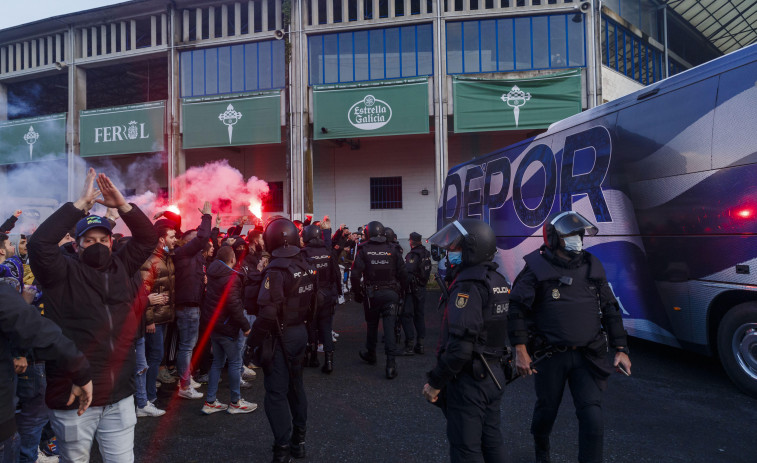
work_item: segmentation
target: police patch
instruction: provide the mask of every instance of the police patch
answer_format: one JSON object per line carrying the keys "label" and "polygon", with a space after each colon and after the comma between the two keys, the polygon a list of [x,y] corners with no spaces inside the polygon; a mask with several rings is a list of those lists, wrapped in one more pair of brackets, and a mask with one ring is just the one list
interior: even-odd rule
{"label": "police patch", "polygon": [[466,306],[468,301],[469,295],[464,293],[458,293],[456,300],[456,307],[461,309],[465,307]]}
{"label": "police patch", "polygon": [[269,277],[267,277],[264,283],[264,287],[266,290],[270,289]]}
{"label": "police patch", "polygon": [[556,288],[552,290],[552,295],[553,299],[558,299],[560,298],[560,294],[558,289]]}

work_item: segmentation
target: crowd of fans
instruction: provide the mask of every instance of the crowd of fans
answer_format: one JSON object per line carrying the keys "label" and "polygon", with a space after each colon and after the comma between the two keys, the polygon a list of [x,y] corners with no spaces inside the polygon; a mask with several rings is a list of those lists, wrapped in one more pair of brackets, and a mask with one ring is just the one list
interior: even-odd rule
{"label": "crowd of fans", "polygon": [[[28,235],[11,234],[22,211],[18,209],[0,228],[0,314],[0,364],[13,372],[13,382],[0,385],[0,461],[43,462],[46,455],[61,453],[67,461],[87,461],[96,436],[104,461],[133,461],[133,436],[137,417],[161,417],[166,411],[156,406],[157,388],[179,381],[175,397],[191,400],[206,398],[201,410],[207,414],[223,410],[233,414],[253,412],[258,406],[241,398],[240,390],[251,387],[257,366],[243,361],[246,338],[255,319],[262,273],[271,258],[264,248],[262,222],[247,226],[245,217],[224,232],[220,228],[220,215],[214,218],[209,201],[200,209],[201,223],[196,229],[182,231],[181,216],[168,211],[157,213],[151,221],[136,205],[128,203],[109,178],[90,169],[80,199],[62,206]],[[340,294],[349,292],[349,271],[362,235],[362,226],[353,232],[343,224],[332,234],[329,216],[314,223],[309,215],[305,221],[294,221],[300,230],[309,225],[317,226],[342,271]],[[227,365],[231,401],[227,406],[216,399],[222,370]],[[104,217],[88,214],[96,202],[108,207]],[[131,233],[126,236],[112,231],[121,219]],[[312,348],[315,364],[323,345]],[[206,395],[197,390],[207,383]],[[336,342],[337,333],[330,332],[331,341]],[[98,412],[84,413],[89,408]]]}

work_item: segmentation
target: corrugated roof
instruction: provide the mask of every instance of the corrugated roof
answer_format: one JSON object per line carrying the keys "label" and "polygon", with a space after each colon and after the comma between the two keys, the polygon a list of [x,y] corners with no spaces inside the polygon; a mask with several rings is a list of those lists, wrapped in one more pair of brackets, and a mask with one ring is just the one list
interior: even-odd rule
{"label": "corrugated roof", "polygon": [[677,13],[685,19],[697,29],[720,50],[725,54],[757,42],[757,0],[669,0],[665,2]]}

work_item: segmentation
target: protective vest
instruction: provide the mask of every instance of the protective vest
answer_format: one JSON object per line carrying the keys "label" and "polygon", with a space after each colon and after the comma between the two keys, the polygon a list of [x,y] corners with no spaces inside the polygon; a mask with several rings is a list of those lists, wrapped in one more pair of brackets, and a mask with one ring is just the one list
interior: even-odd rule
{"label": "protective vest", "polygon": [[331,288],[333,281],[334,269],[332,268],[333,262],[331,252],[324,246],[315,246],[307,245],[302,251],[310,265],[315,268],[319,287],[326,288]]}
{"label": "protective vest", "polygon": [[496,271],[496,267],[489,262],[471,267],[462,269],[455,279],[450,294],[455,294],[454,288],[457,284],[468,281],[486,287],[487,298],[482,308],[482,314],[484,329],[476,341],[476,348],[486,355],[501,356],[505,351],[508,343],[507,328],[507,319],[509,308],[510,284],[504,276]]}
{"label": "protective vest", "polygon": [[[292,258],[276,258],[270,262],[265,272],[278,271],[283,273],[285,285],[283,292],[285,299],[283,305],[283,314],[279,314],[281,323],[288,325],[302,324],[306,319],[313,305],[317,287],[317,280],[314,270],[304,258],[296,256]],[[264,277],[263,281],[269,281]]]}
{"label": "protective vest", "polygon": [[395,251],[390,243],[383,243],[368,241],[360,246],[359,251],[365,264],[364,279],[367,286],[386,287],[394,287],[399,288],[396,272],[396,259],[398,258]]}
{"label": "protective vest", "polygon": [[546,338],[547,345],[585,347],[595,339],[602,329],[599,291],[602,283],[606,278],[604,270],[598,259],[587,252],[587,261],[575,268],[566,268],[553,264],[537,250],[523,257],[528,266],[534,273],[538,281],[533,309],[534,330]]}
{"label": "protective vest", "polygon": [[431,256],[429,251],[423,246],[417,246],[410,251],[405,257],[406,267],[409,273],[421,286],[425,287],[429,279],[431,268]]}

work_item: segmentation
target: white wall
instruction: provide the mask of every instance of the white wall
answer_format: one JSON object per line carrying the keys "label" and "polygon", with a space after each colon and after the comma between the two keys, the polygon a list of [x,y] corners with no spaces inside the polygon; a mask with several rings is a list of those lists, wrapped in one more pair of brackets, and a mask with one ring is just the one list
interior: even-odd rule
{"label": "white wall", "polygon": [[[353,231],[372,220],[377,220],[395,231],[401,244],[407,250],[407,238],[412,231],[420,233],[425,239],[436,231],[436,211],[438,199],[434,195],[434,138],[432,134],[427,135],[363,138],[359,139],[360,148],[354,151],[346,144],[340,147],[333,141],[319,141],[314,143],[314,220],[320,220],[326,213],[330,216],[334,230],[343,222]],[[370,177],[402,176],[402,209],[370,210]],[[428,196],[420,195],[424,188],[430,191]]]}
{"label": "white wall", "polygon": [[629,94],[642,88],[643,88],[643,85],[636,81],[604,65],[602,67],[602,96],[603,102],[609,102]]}

